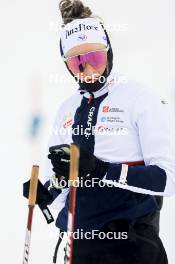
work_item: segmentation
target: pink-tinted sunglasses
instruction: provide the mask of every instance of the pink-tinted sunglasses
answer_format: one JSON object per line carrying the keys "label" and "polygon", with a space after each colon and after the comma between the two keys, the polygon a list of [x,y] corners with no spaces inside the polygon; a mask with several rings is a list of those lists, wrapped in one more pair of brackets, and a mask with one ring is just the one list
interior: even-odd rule
{"label": "pink-tinted sunglasses", "polygon": [[89,52],[82,54],[77,55],[69,57],[66,57],[66,59],[63,55],[63,59],[67,64],[68,68],[74,73],[83,72],[87,63],[91,65],[94,69],[98,70],[101,66],[105,65],[107,61],[107,52],[109,49],[109,47],[105,47],[107,48],[99,50]]}

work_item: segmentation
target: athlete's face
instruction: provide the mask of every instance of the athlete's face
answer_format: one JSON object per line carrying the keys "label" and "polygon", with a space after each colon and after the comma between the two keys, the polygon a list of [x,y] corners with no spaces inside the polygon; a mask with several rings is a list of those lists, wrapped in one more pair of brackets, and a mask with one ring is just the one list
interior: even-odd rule
{"label": "athlete's face", "polygon": [[[99,79],[99,78],[104,72],[107,66],[107,50],[105,46],[101,44],[94,44],[90,43],[88,44],[83,44],[75,47],[69,50],[66,55],[66,62],[69,68],[74,75],[75,76],[83,82],[93,83]],[[83,54],[82,57],[80,54]],[[80,56],[77,57],[77,55],[80,55]]]}

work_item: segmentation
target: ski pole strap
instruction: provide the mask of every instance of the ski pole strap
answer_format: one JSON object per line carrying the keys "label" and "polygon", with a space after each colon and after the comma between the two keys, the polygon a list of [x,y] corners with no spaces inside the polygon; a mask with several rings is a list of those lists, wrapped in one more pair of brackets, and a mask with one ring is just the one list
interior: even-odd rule
{"label": "ski pole strap", "polygon": [[42,212],[47,222],[47,224],[49,224],[55,221],[54,220],[54,219],[48,207],[47,206],[47,205],[42,204],[38,204],[38,205]]}
{"label": "ski pole strap", "polygon": [[61,242],[63,238],[63,236],[65,232],[61,230],[60,231],[59,238],[55,248],[53,259],[53,263],[56,263],[57,261],[57,256],[59,247]]}

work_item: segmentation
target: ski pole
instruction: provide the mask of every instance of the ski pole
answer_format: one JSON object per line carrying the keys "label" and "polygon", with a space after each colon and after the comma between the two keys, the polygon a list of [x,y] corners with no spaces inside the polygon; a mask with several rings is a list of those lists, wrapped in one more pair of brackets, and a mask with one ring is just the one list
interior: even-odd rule
{"label": "ski pole", "polygon": [[33,213],[36,201],[37,191],[38,182],[39,166],[35,165],[33,165],[32,170],[30,182],[29,192],[28,207],[28,217],[26,233],[24,248],[23,263],[24,264],[28,264],[30,247],[31,234],[32,226]]}
{"label": "ski pole", "polygon": [[79,162],[80,152],[78,146],[75,144],[71,144],[70,151],[70,163],[69,182],[69,186],[70,190],[69,195],[69,203],[68,222],[67,232],[68,234],[68,241],[66,246],[65,263],[66,264],[72,264],[73,245],[73,241],[74,223],[75,214],[76,196],[76,190],[77,188],[75,182],[76,182],[78,178]]}

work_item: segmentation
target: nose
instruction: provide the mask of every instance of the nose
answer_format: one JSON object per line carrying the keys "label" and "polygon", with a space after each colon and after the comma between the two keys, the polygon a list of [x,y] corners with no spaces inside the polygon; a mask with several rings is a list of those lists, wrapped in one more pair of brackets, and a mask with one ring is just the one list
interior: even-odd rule
{"label": "nose", "polygon": [[91,64],[86,63],[83,74],[83,78],[85,81],[85,78],[87,82],[91,82],[93,83],[98,79],[100,75],[97,71],[97,70],[92,67],[94,66],[89,65]]}
{"label": "nose", "polygon": [[89,64],[87,62],[84,69],[84,76],[91,76],[96,72],[94,68],[92,68],[94,67]]}
{"label": "nose", "polygon": [[83,72],[80,73],[80,79],[85,82],[92,83],[93,83],[99,78],[100,74],[96,71],[91,64],[86,63],[86,64],[84,68]]}

